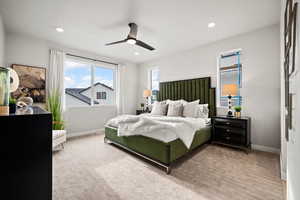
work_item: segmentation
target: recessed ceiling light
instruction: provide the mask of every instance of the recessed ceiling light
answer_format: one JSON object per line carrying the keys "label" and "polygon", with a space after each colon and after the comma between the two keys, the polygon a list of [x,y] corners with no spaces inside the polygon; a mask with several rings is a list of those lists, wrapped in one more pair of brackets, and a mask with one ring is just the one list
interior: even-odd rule
{"label": "recessed ceiling light", "polygon": [[217,25],[213,22],[212,22],[208,24],[208,28],[213,28]]}
{"label": "recessed ceiling light", "polygon": [[140,53],[138,52],[134,52],[134,55],[140,55]]}
{"label": "recessed ceiling light", "polygon": [[64,29],[60,27],[58,27],[57,26],[56,31],[62,33],[60,32],[64,32]]}

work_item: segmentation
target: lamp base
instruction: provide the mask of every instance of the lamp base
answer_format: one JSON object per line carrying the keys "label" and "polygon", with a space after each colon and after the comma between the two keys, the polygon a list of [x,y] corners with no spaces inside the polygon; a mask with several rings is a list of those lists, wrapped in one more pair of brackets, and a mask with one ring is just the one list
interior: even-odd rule
{"label": "lamp base", "polygon": [[233,115],[232,111],[228,111],[227,116],[228,117],[233,117]]}

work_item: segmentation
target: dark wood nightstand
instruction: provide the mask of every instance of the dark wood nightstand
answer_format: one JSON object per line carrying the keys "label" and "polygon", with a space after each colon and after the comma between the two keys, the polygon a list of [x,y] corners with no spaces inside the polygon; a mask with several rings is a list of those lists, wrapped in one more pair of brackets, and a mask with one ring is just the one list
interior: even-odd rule
{"label": "dark wood nightstand", "polygon": [[145,113],[149,113],[149,112],[142,110],[136,110],[136,115],[139,115]]}
{"label": "dark wood nightstand", "polygon": [[246,151],[248,153],[251,149],[251,118],[249,117],[241,117],[239,118],[223,116],[215,116],[217,117],[212,117],[212,143],[225,145],[228,146],[241,149]]}

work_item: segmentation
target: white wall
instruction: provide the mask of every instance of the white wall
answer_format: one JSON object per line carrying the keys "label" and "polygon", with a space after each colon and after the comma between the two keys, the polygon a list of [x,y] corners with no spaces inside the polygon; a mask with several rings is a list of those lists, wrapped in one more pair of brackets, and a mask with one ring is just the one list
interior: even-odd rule
{"label": "white wall", "polygon": [[[124,101],[125,107],[125,113],[135,113],[137,102],[136,103],[137,89],[137,67],[135,64],[121,60],[111,59],[95,54],[66,47],[47,41],[15,33],[6,33],[6,45],[5,64],[8,68],[12,64],[20,64],[44,67],[47,68],[49,61],[49,49],[51,48],[63,50],[68,53],[89,57],[97,59],[102,59],[113,62],[121,63],[125,65],[125,80],[126,85],[124,93],[125,97]],[[111,113],[115,114],[116,106],[105,107],[102,111],[102,107],[92,110],[92,108],[69,108],[66,113],[67,119],[66,117],[67,131],[71,133],[87,132],[90,130],[103,129],[104,121],[113,115]],[[97,120],[90,120],[92,119],[99,119]]]}
{"label": "white wall", "polygon": [[222,52],[234,49],[242,48],[243,60],[243,87],[242,91],[243,99],[243,109],[242,114],[247,115],[252,117],[252,143],[257,148],[264,148],[265,150],[276,151],[280,148],[280,80],[279,66],[280,64],[279,57],[279,25],[274,25],[269,27],[213,43],[180,53],[142,64],[140,67],[140,85],[138,97],[140,103],[142,100],[142,92],[147,86],[147,72],[150,67],[159,67],[160,73],[161,81],[167,81],[193,78],[211,76],[213,86],[216,86],[217,68],[217,56]]}
{"label": "white wall", "polygon": [[5,48],[5,32],[3,22],[1,15],[0,16],[0,66],[4,66],[4,62]]}

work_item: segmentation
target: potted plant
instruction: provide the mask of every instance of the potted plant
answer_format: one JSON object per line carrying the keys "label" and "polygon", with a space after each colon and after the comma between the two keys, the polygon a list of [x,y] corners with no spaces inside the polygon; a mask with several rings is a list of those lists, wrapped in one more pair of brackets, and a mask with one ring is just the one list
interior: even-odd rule
{"label": "potted plant", "polygon": [[16,99],[15,99],[11,97],[9,99],[9,113],[12,114],[16,112]]}
{"label": "potted plant", "polygon": [[52,113],[53,126],[53,130],[64,130],[64,125],[62,109],[61,102],[61,96],[58,90],[54,90],[54,91],[48,94],[47,101],[47,110]]}
{"label": "potted plant", "polygon": [[237,118],[241,117],[241,110],[242,110],[241,106],[234,106],[235,113],[235,117],[239,117]]}
{"label": "potted plant", "polygon": [[54,90],[54,91],[48,94],[46,108],[48,111],[52,113],[52,123],[53,145],[52,143],[53,150],[58,150],[59,145],[62,149],[64,148],[64,144],[66,141],[66,130],[64,130],[63,112],[61,104],[61,95],[59,91],[58,90]]}

